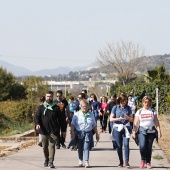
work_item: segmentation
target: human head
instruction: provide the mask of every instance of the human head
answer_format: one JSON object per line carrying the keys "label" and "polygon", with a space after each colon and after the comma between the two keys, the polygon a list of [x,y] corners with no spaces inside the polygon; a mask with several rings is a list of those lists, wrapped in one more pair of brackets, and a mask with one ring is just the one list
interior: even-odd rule
{"label": "human head", "polygon": [[126,104],[127,106],[128,98],[126,94],[123,94],[121,93],[117,100],[117,104],[121,105],[123,108]]}
{"label": "human head", "polygon": [[112,100],[110,101],[116,102],[117,95],[116,94],[112,94],[110,98]]}
{"label": "human head", "polygon": [[131,91],[130,94],[132,96],[134,96],[134,91]]}
{"label": "human head", "polygon": [[82,89],[82,93],[86,94],[85,95],[85,99],[87,96],[87,90],[86,89]]}
{"label": "human head", "polygon": [[39,99],[41,103],[44,103],[45,99],[45,96],[41,96],[40,99]]}
{"label": "human head", "polygon": [[62,94],[63,94],[62,90],[57,90],[56,94],[57,100],[63,99],[62,98]]}
{"label": "human head", "polygon": [[82,99],[80,102],[80,107],[83,113],[87,113],[88,109],[88,105],[89,103],[86,99]]}
{"label": "human head", "polygon": [[97,101],[97,98],[95,94],[93,92],[90,96],[91,99],[95,101]]}
{"label": "human head", "polygon": [[70,96],[69,99],[70,102],[74,102],[74,97],[72,96]]}
{"label": "human head", "polygon": [[80,93],[78,96],[78,100],[86,99],[85,98],[85,94],[84,93]]}
{"label": "human head", "polygon": [[46,102],[49,104],[51,104],[53,100],[53,92],[51,91],[49,91],[47,92],[45,98],[46,96]]}
{"label": "human head", "polygon": [[144,96],[142,100],[142,102],[143,108],[148,109],[150,106],[151,108],[152,102],[152,100],[150,96]]}
{"label": "human head", "polygon": [[133,100],[132,99],[132,95],[129,95],[128,98],[129,101]]}
{"label": "human head", "polygon": [[102,96],[101,100],[101,104],[102,102],[105,103],[108,101],[108,100],[106,96]]}

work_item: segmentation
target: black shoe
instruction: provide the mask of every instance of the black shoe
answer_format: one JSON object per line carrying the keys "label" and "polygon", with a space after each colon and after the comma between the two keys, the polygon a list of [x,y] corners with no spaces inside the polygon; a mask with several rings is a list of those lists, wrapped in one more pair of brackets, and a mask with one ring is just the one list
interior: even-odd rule
{"label": "black shoe", "polygon": [[64,148],[65,150],[66,146],[65,144],[64,144],[62,144],[62,148]]}
{"label": "black shoe", "polygon": [[123,167],[123,163],[121,163],[117,166],[119,167]]}
{"label": "black shoe", "polygon": [[48,160],[45,160],[44,165],[44,167],[48,167]]}
{"label": "black shoe", "polygon": [[42,146],[42,142],[39,142],[38,144],[41,148]]}
{"label": "black shoe", "polygon": [[49,162],[48,166],[50,167],[48,168],[55,168],[55,167],[52,162]]}
{"label": "black shoe", "polygon": [[60,146],[58,145],[55,146],[57,147],[55,148],[60,149]]}

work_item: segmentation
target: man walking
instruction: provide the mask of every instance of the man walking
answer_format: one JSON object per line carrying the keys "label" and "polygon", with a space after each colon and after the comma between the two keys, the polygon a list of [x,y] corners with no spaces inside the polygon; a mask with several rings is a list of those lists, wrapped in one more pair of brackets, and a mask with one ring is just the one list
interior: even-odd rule
{"label": "man walking", "polygon": [[42,145],[45,159],[44,166],[45,167],[49,166],[49,168],[55,168],[55,166],[53,164],[55,153],[55,145],[59,131],[60,126],[64,137],[65,135],[66,137],[66,128],[65,123],[66,125],[66,120],[61,116],[61,112],[59,106],[55,105],[57,104],[53,102],[53,93],[52,91],[48,91],[46,94],[46,100],[43,104],[38,107],[35,118],[36,128],[36,130],[39,130],[41,135],[42,135]]}

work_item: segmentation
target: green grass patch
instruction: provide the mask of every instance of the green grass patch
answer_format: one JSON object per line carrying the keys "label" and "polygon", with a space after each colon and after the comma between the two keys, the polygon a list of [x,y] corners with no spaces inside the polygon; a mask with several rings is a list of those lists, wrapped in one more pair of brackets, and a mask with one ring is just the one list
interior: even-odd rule
{"label": "green grass patch", "polygon": [[164,158],[160,155],[158,154],[154,156],[153,155],[153,159],[155,159],[160,160]]}

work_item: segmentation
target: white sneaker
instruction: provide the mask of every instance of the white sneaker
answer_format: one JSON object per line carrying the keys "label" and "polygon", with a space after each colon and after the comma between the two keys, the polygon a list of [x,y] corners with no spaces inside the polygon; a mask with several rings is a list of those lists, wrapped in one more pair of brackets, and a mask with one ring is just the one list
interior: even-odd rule
{"label": "white sneaker", "polygon": [[83,167],[83,161],[81,160],[79,160],[79,167]]}
{"label": "white sneaker", "polygon": [[89,162],[85,162],[85,168],[90,168]]}

